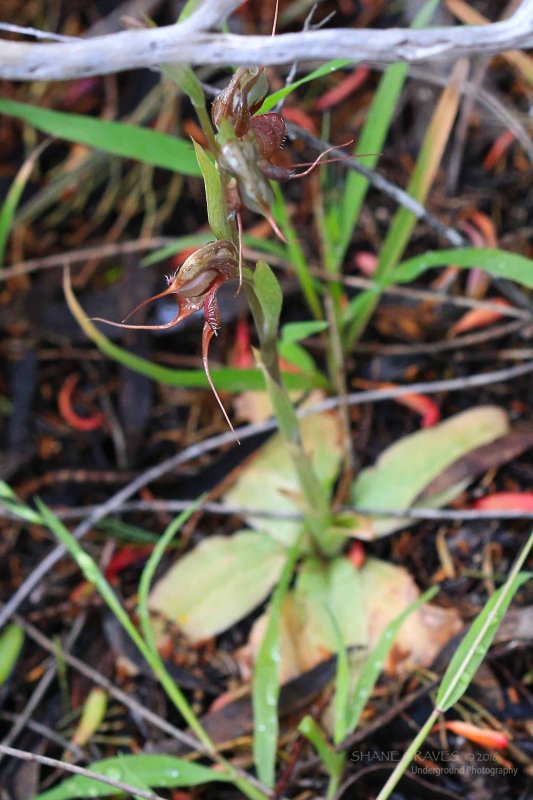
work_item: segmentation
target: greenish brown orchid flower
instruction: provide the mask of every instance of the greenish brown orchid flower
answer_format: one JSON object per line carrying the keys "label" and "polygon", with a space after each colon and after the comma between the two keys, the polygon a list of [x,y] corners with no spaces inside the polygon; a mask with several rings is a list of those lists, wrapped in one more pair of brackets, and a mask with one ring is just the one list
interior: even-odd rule
{"label": "greenish brown orchid flower", "polygon": [[[172,328],[198,310],[203,309],[204,319],[202,338],[202,362],[207,379],[230,429],[234,429],[211,378],[208,361],[209,346],[212,338],[220,330],[220,317],[217,299],[217,292],[220,286],[227,281],[239,278],[239,260],[236,247],[229,241],[219,240],[206,245],[190,255],[173,275],[167,276],[167,288],[137,305],[120,323],[101,318],[93,319],[119,328],[135,330],[164,330]],[[140,325],[125,323],[131,316],[151,302],[171,295],[175,296],[178,308],[177,314],[170,322],[158,325]]]}

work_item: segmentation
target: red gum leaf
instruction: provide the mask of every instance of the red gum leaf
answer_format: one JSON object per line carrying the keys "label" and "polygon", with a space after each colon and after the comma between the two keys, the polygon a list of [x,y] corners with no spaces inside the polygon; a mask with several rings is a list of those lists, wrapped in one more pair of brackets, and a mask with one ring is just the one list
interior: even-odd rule
{"label": "red gum leaf", "polygon": [[[454,336],[476,329],[487,327],[500,320],[504,315],[498,312],[480,308],[478,309],[473,309],[465,313],[451,329],[450,333]],[[508,308],[511,304],[506,300],[502,298],[497,298],[490,301],[491,302]]]}
{"label": "red gum leaf", "polygon": [[323,111],[337,105],[344,100],[362,86],[366,81],[370,74],[370,69],[367,67],[358,67],[350,74],[343,79],[333,88],[329,90],[316,101],[314,107],[316,111]]}
{"label": "red gum leaf", "polygon": [[186,248],[173,256],[170,262],[174,270],[178,269],[183,263],[187,258],[197,251],[198,247],[196,246],[190,246],[192,247]]}
{"label": "red gum leaf", "polygon": [[288,121],[300,126],[301,127],[316,135],[317,129],[313,119],[305,112],[301,109],[294,107],[283,107],[283,117]]}
{"label": "red gum leaf", "polygon": [[[425,428],[433,426],[440,421],[440,410],[435,402],[429,397],[425,395],[416,393],[411,393],[394,399],[397,403],[403,405],[419,414],[422,418],[421,423],[421,427]],[[390,382],[377,382],[360,379],[356,382],[358,386],[366,389],[383,388],[397,388],[397,384]]]}
{"label": "red gum leaf", "polygon": [[482,234],[485,246],[496,248],[498,245],[495,227],[492,219],[482,212],[474,209],[470,214],[469,217],[472,222]]}
{"label": "red gum leaf", "polygon": [[89,417],[82,417],[75,412],[72,406],[72,396],[80,377],[78,373],[72,373],[66,379],[58,394],[58,407],[60,415],[66,423],[76,430],[86,432],[94,431],[100,428],[105,420],[105,416],[102,412],[98,412]]}
{"label": "red gum leaf", "polygon": [[65,107],[70,108],[81,99],[94,91],[98,86],[100,79],[99,77],[90,77],[77,80],[70,86],[64,98],[63,103]]}
{"label": "red gum leaf", "polygon": [[108,581],[115,579],[120,573],[133,564],[145,559],[151,552],[153,548],[151,544],[143,547],[127,547],[121,548],[115,552],[105,571],[105,576]]}
{"label": "red gum leaf", "polygon": [[354,265],[366,276],[371,278],[374,274],[377,266],[378,260],[377,256],[373,253],[366,251],[358,251],[354,257]]}
{"label": "red gum leaf", "polygon": [[477,510],[497,510],[522,511],[533,512],[533,492],[498,492],[483,497],[474,502],[473,508]]}
{"label": "red gum leaf", "polygon": [[231,360],[234,367],[242,369],[254,366],[254,360],[250,340],[250,332],[248,322],[241,318],[237,323],[235,333],[235,342]]}
{"label": "red gum leaf", "polygon": [[495,140],[483,162],[483,168],[488,171],[493,169],[515,140],[515,134],[510,130],[506,130]]}
{"label": "red gum leaf", "polygon": [[455,734],[463,737],[489,750],[506,749],[508,745],[508,738],[501,732],[490,729],[481,728],[473,724],[462,721],[445,721],[445,728]]}
{"label": "red gum leaf", "polygon": [[437,424],[440,420],[440,410],[434,401],[426,395],[413,393],[396,398],[396,402],[405,406],[418,413],[421,417],[421,428],[427,428]]}
{"label": "red gum leaf", "polygon": [[359,540],[355,540],[350,546],[346,554],[346,556],[352,564],[356,570],[360,570],[363,566],[365,562],[366,558],[366,554],[365,549],[363,545]]}

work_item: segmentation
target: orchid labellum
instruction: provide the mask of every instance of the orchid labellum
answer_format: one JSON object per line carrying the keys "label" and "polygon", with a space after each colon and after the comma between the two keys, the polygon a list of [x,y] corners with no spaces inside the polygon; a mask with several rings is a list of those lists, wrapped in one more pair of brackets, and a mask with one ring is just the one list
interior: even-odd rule
{"label": "orchid labellum", "polygon": [[[236,248],[231,242],[220,240],[211,243],[201,248],[188,257],[176,273],[167,277],[167,288],[142,302],[131,311],[121,323],[99,318],[95,320],[118,327],[135,330],[165,330],[175,326],[198,310],[203,309],[204,317],[204,324],[202,336],[202,360],[207,379],[228,424],[232,431],[234,430],[211,378],[208,362],[208,354],[210,341],[220,328],[220,318],[216,295],[220,286],[225,282],[239,277],[239,262]],[[175,296],[178,308],[177,313],[170,322],[158,325],[146,325],[124,324],[134,313],[153,301],[171,295]]]}

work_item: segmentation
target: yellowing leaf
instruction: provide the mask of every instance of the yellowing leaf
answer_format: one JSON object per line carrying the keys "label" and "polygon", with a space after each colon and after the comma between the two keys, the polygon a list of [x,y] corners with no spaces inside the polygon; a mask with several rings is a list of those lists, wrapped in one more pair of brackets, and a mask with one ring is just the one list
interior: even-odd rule
{"label": "yellowing leaf", "polygon": [[265,534],[247,531],[243,531],[230,537],[211,536],[179,560],[156,584],[150,596],[149,607],[175,623],[194,641],[208,638],[226,629],[242,618],[264,600],[277,580],[286,558],[286,550]]}

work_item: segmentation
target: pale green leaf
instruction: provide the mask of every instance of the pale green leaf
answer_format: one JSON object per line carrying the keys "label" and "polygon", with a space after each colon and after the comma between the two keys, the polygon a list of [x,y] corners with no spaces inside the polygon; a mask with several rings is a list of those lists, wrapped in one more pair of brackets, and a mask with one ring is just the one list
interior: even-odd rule
{"label": "pale green leaf", "polygon": [[208,638],[226,629],[245,616],[266,598],[279,576],[286,558],[286,550],[265,534],[247,531],[243,531],[229,537],[211,536],[202,541],[196,548],[180,558],[155,585],[150,596],[150,609],[159,612],[175,623],[194,641]]}
{"label": "pale green leaf", "polygon": [[350,702],[346,709],[347,724],[346,729],[346,736],[356,729],[367,702],[371,695],[388,657],[393,644],[402,625],[411,614],[434,597],[438,590],[436,587],[432,587],[401,611],[384,629],[376,645],[368,655],[363,664]]}
{"label": "pale green leaf", "polygon": [[[405,569],[373,557],[367,557],[362,567],[357,570],[347,557],[338,557],[326,563],[310,557],[301,566],[294,589],[287,597],[283,605],[282,616],[281,655],[282,680],[287,681],[313,668],[324,659],[338,652],[339,635],[346,648],[353,650],[349,654],[351,680],[355,681],[360,673],[368,651],[376,645],[382,633],[403,610],[418,599],[419,591],[413,579]],[[395,668],[404,672],[421,665],[428,666],[447,640],[457,633],[461,624],[455,611],[425,604],[416,610],[399,630],[396,638],[397,652],[403,654],[401,659],[396,658]],[[263,620],[257,622],[252,635],[252,642],[259,638]]]}
{"label": "pale green leaf", "polygon": [[[467,453],[500,437],[508,431],[508,419],[504,410],[494,406],[479,406],[453,416],[433,427],[421,430],[402,438],[384,451],[374,466],[363,470],[353,484],[351,498],[355,508],[376,510],[405,509],[411,507],[418,496],[436,477],[455,461]],[[404,520],[381,518],[372,519],[374,536],[381,536],[404,527],[409,524]],[[449,501],[452,497],[448,491],[439,501]],[[431,505],[431,498],[427,499],[424,505]]]}

